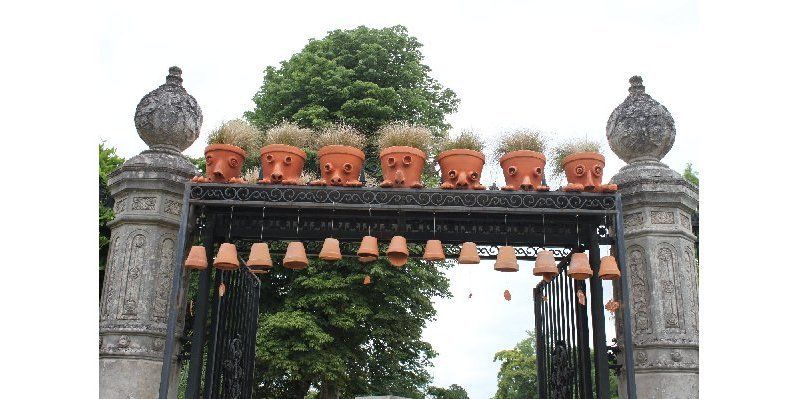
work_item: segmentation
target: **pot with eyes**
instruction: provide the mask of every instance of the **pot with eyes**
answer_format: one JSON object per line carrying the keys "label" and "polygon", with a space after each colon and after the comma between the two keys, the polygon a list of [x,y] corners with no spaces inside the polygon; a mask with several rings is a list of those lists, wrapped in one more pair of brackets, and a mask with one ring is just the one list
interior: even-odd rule
{"label": "pot with eyes", "polygon": [[567,180],[568,184],[562,188],[564,191],[573,192],[583,191],[602,192],[613,192],[617,190],[617,184],[602,184],[603,171],[605,164],[605,159],[603,155],[595,152],[579,152],[571,154],[564,159],[562,164]]}
{"label": "pot with eyes", "polygon": [[260,155],[263,179],[259,180],[258,183],[263,184],[273,184],[296,185],[301,184],[300,177],[303,170],[304,164],[307,158],[305,152],[300,148],[294,146],[283,144],[271,144],[261,148]]}
{"label": "pot with eyes", "polygon": [[505,153],[499,160],[499,162],[504,174],[506,183],[501,189],[511,191],[519,190],[528,191],[548,191],[549,187],[542,185],[544,167],[546,162],[546,157],[541,153],[529,150],[518,150]]}
{"label": "pot with eyes", "polygon": [[322,178],[308,183],[311,185],[321,185],[357,187],[364,185],[359,179],[360,174],[365,158],[364,152],[357,148],[343,145],[328,145],[319,149],[317,153],[319,160]]}
{"label": "pot with eyes", "polygon": [[244,183],[242,176],[242,168],[246,154],[246,152],[240,147],[228,144],[211,144],[205,148],[206,171],[204,176],[197,176],[191,180],[197,182],[230,183]]}
{"label": "pot with eyes", "polygon": [[423,188],[421,177],[425,162],[425,153],[417,148],[406,146],[393,146],[385,148],[381,151],[379,156],[384,180],[378,185],[382,187],[415,188]]}
{"label": "pot with eyes", "polygon": [[482,190],[487,188],[480,184],[480,177],[485,161],[484,155],[478,151],[467,149],[454,149],[441,152],[438,157],[438,161],[442,175],[442,182],[439,188],[446,189],[469,189]]}

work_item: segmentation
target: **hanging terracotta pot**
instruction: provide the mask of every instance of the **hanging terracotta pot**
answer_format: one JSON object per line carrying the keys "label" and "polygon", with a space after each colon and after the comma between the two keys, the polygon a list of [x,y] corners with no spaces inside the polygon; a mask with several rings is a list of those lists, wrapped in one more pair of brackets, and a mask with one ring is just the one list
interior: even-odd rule
{"label": "hanging terracotta pot", "polygon": [[370,285],[372,281],[371,282],[371,278],[368,274],[364,279],[363,281],[363,285]]}
{"label": "hanging terracotta pot", "polygon": [[611,256],[604,256],[601,260],[598,275],[601,279],[606,280],[615,280],[619,278],[621,274],[620,270],[616,261],[615,257]]}
{"label": "hanging terracotta pot", "polygon": [[509,151],[498,160],[503,171],[506,183],[507,184],[500,189],[512,191],[517,190],[531,191],[535,190],[540,191],[548,191],[549,187],[542,185],[543,174],[546,158],[542,153],[528,150]]}
{"label": "hanging terracotta pot", "polygon": [[297,147],[283,144],[271,144],[260,148],[260,157],[263,179],[259,180],[258,183],[265,184],[273,184],[296,185],[301,184],[300,177],[307,157],[305,151]]}
{"label": "hanging terracotta pot", "polygon": [[238,253],[236,248],[234,244],[228,243],[221,244],[216,257],[213,264],[215,268],[222,270],[234,270],[239,268],[240,264],[239,265]]}
{"label": "hanging terracotta pot", "polygon": [[342,259],[338,240],[334,238],[325,238],[322,249],[319,255],[319,258],[328,261],[337,261]]}
{"label": "hanging terracotta pot", "polygon": [[283,266],[289,269],[295,270],[299,270],[304,269],[308,266],[308,261],[303,244],[302,242],[296,242],[290,242],[287,247],[286,254],[283,261]]}
{"label": "hanging terracotta pot", "polygon": [[269,268],[273,266],[273,263],[269,251],[268,244],[261,242],[263,243],[254,243],[251,247],[250,255],[246,264],[251,270],[255,274],[267,273]]}
{"label": "hanging terracotta pot", "polygon": [[379,255],[378,241],[376,237],[370,236],[364,236],[361,243],[357,253],[360,262],[362,258],[365,258],[364,263],[373,261],[377,259]]}
{"label": "hanging terracotta pot", "polygon": [[358,187],[364,185],[359,180],[360,174],[365,158],[363,151],[355,147],[340,145],[330,145],[320,148],[317,154],[320,165],[322,178],[308,183],[311,185],[321,185]]}
{"label": "hanging terracotta pot", "polygon": [[543,250],[538,252],[535,262],[535,266],[532,273],[537,276],[541,276],[548,282],[558,275],[558,268],[553,253],[548,250]]}
{"label": "hanging terracotta pot", "polygon": [[380,187],[413,188],[422,188],[421,176],[425,163],[426,156],[424,152],[416,148],[408,146],[394,146],[383,149],[380,153],[380,161],[384,179],[379,185]]}
{"label": "hanging terracotta pot", "polygon": [[242,174],[242,167],[244,163],[246,152],[241,148],[237,146],[226,144],[212,144],[205,148],[206,169],[205,176],[192,179],[194,181],[204,182],[225,183],[231,182],[238,183],[243,183]]}
{"label": "hanging terracotta pot", "polygon": [[494,270],[504,272],[516,272],[520,269],[518,264],[513,246],[501,246],[498,251],[497,259],[494,266]]}
{"label": "hanging terracotta pot", "polygon": [[440,240],[428,240],[426,244],[423,256],[423,259],[429,261],[441,261],[445,260],[445,256],[442,244]]}
{"label": "hanging terracotta pot", "polygon": [[603,170],[605,165],[605,159],[603,155],[595,152],[580,152],[571,154],[564,159],[562,164],[568,183],[562,190],[575,192],[580,191],[613,192],[618,188],[615,184],[602,185]]}
{"label": "hanging terracotta pot", "polygon": [[391,241],[386,253],[389,261],[392,265],[399,267],[405,265],[407,262],[409,253],[408,250],[406,240],[403,236],[394,236]]}
{"label": "hanging terracotta pot", "polygon": [[480,264],[480,257],[479,257],[476,244],[473,242],[464,242],[462,246],[459,256],[458,261],[459,264]]}
{"label": "hanging terracotta pot", "polygon": [[206,251],[204,246],[192,246],[190,250],[187,258],[185,261],[185,267],[190,269],[201,270],[205,270],[208,266]]}
{"label": "hanging terracotta pot", "polygon": [[485,161],[485,157],[481,152],[467,149],[451,149],[453,150],[442,151],[437,158],[442,175],[442,182],[439,188],[446,189],[471,189],[482,190],[487,188],[480,184],[480,178]]}
{"label": "hanging terracotta pot", "polygon": [[568,276],[577,280],[585,280],[589,278],[594,274],[590,266],[588,256],[586,253],[574,253],[571,257],[568,270]]}

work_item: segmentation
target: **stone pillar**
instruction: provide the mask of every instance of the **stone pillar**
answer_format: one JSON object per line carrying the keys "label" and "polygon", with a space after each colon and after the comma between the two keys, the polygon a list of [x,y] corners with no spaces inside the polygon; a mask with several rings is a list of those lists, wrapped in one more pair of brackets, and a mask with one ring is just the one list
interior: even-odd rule
{"label": "stone pillar", "polygon": [[[114,199],[115,218],[110,224],[111,240],[100,306],[100,346],[99,351],[100,373],[100,397],[107,399],[150,399],[158,397],[166,331],[167,311],[173,276],[174,263],[185,182],[195,174],[195,166],[180,153],[190,146],[198,136],[202,120],[202,113],[195,100],[182,86],[181,69],[172,66],[165,84],[143,97],[137,108],[134,120],[140,137],[151,147],[128,160],[109,176],[109,187]],[[176,397],[179,367],[173,367],[170,397]],[[182,331],[183,317],[179,317],[177,331]]]}
{"label": "stone pillar", "polygon": [[[671,148],[675,138],[674,122],[668,110],[645,93],[641,77],[635,76],[630,79],[629,97],[610,115],[607,127],[607,137],[612,150],[627,163],[611,181],[619,185],[623,204],[624,232],[627,255],[627,283],[629,289],[637,396],[641,399],[686,399],[699,397],[698,329],[698,267],[695,256],[697,238],[693,233],[691,219],[698,211],[698,188],[660,161]],[[627,398],[624,371],[620,377],[620,398]],[[617,337],[622,337],[622,320],[620,311],[616,320]],[[619,298],[620,282],[615,282],[615,296]]]}

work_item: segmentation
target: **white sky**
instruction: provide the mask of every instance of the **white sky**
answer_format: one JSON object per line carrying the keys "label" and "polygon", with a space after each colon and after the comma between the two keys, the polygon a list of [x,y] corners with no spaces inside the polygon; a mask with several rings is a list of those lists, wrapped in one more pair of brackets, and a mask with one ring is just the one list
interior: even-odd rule
{"label": "white sky", "polygon": [[[461,100],[459,111],[447,119],[456,128],[473,128],[489,142],[504,128],[534,127],[557,133],[556,138],[586,136],[604,142],[607,116],[627,96],[628,78],[634,74],[642,75],[648,93],[671,110],[678,130],[676,144],[663,161],[680,172],[688,161],[704,169],[698,153],[702,106],[695,60],[699,54],[697,12],[695,3],[682,0],[662,4],[651,1],[576,2],[541,2],[497,1],[475,4],[463,2],[283,2],[203,7],[194,3],[179,5],[162,3],[155,7],[103,5],[99,48],[103,102],[93,115],[104,130],[98,134],[127,158],[147,148],[136,133],[132,118],[139,98],[162,83],[170,65],[182,67],[185,86],[203,109],[204,121],[201,137],[184,153],[200,157],[208,131],[225,120],[239,117],[253,106],[251,99],[262,83],[264,67],[277,64],[300,50],[310,38],[322,38],[328,30],[358,26],[383,27],[402,23],[424,46],[422,50],[435,78],[456,92]],[[448,271],[455,299],[438,303],[439,317],[424,334],[440,354],[432,371],[437,385],[461,384],[473,399],[489,398],[495,391],[498,365],[490,362],[495,351],[513,346],[533,325],[531,291],[537,280],[530,273],[531,265],[524,261],[520,274],[494,273],[486,262],[465,274],[462,267]],[[607,150],[606,180],[624,164]],[[503,183],[498,169],[490,168],[484,175],[484,184]],[[512,302],[501,299],[506,286],[512,291]],[[469,289],[475,294],[471,300],[464,299]]]}

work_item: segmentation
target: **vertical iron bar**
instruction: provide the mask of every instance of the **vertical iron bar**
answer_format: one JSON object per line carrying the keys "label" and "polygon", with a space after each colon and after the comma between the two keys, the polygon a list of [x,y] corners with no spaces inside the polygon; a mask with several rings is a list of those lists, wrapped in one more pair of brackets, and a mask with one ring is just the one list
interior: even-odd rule
{"label": "vertical iron bar", "polygon": [[208,268],[200,272],[193,328],[193,333],[190,362],[186,395],[187,398],[195,398],[199,397],[205,338],[208,313],[209,288],[211,280],[211,270],[213,267],[213,261],[214,239],[213,235],[215,219],[213,217],[207,219],[207,225],[203,232],[203,244],[206,250]]}
{"label": "vertical iron bar", "polygon": [[175,254],[175,265],[173,271],[173,276],[171,292],[169,299],[169,313],[168,318],[160,385],[159,386],[159,399],[167,399],[172,365],[172,358],[174,351],[175,339],[175,335],[178,313],[180,309],[180,300],[179,296],[181,295],[184,269],[183,262],[186,250],[188,231],[188,222],[193,209],[189,205],[189,198],[190,186],[188,182],[185,184],[181,219],[177,236],[177,244]]}
{"label": "vertical iron bar", "polygon": [[220,298],[218,294],[218,288],[222,280],[222,270],[214,269],[214,285],[212,288],[211,293],[213,300],[212,305],[211,326],[209,334],[209,344],[205,364],[206,365],[205,382],[203,388],[203,394],[206,399],[211,399],[213,394],[216,357],[217,353],[219,315],[220,309]]}
{"label": "vertical iron bar", "polygon": [[[583,395],[583,399],[593,399],[593,393],[590,365],[589,342],[589,336],[588,319],[585,305],[578,304],[577,309],[577,314],[579,346],[579,371],[581,374],[581,380]],[[585,282],[575,279],[574,284],[575,289],[585,291]]]}
{"label": "vertical iron bar", "polygon": [[637,399],[636,393],[635,374],[633,358],[633,342],[632,338],[631,313],[630,307],[627,275],[626,252],[623,227],[624,229],[621,195],[618,191],[615,196],[615,206],[616,210],[614,223],[617,259],[621,274],[619,281],[621,288],[620,292],[622,305],[623,321],[624,348],[627,394],[629,399]]}
{"label": "vertical iron bar", "polygon": [[543,285],[540,283],[534,290],[534,301],[535,307],[534,312],[535,320],[537,360],[537,386],[540,399],[544,399],[547,397],[546,384],[546,359],[543,332],[543,324],[544,322],[542,314],[542,300],[541,300]]}
{"label": "vertical iron bar", "polygon": [[592,330],[593,334],[594,356],[595,385],[598,399],[610,399],[609,374],[607,347],[605,332],[605,324],[603,302],[603,292],[602,281],[598,276],[600,261],[600,254],[599,243],[597,234],[593,231],[590,236],[589,260],[593,273],[590,279],[591,297]]}

